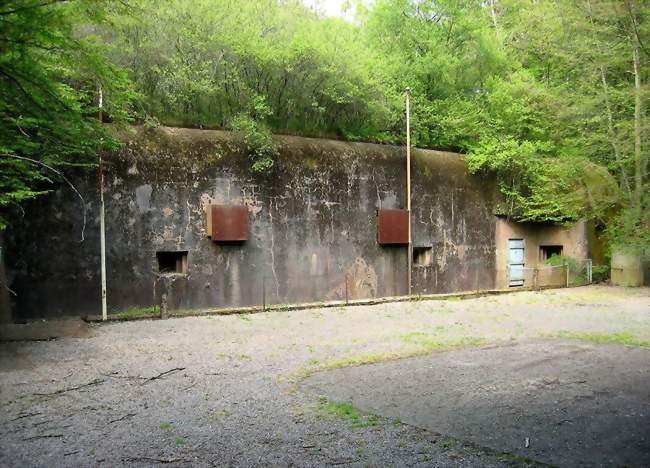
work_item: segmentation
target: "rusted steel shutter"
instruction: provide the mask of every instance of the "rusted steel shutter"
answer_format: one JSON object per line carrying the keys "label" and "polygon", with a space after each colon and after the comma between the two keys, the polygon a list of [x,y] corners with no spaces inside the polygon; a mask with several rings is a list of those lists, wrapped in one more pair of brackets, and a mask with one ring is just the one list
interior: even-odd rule
{"label": "rusted steel shutter", "polygon": [[378,243],[382,245],[397,245],[408,244],[408,211],[396,209],[378,209]]}
{"label": "rusted steel shutter", "polygon": [[219,205],[212,205],[210,218],[211,226],[211,237],[213,241],[220,242],[238,242],[248,240],[248,235],[249,213],[247,207],[243,206]]}

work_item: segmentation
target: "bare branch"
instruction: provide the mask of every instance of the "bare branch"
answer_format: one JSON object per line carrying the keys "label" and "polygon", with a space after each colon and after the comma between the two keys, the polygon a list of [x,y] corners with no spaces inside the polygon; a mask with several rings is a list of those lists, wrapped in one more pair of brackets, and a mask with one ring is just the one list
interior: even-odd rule
{"label": "bare branch", "polygon": [[40,161],[33,159],[21,156],[10,154],[4,153],[0,155],[0,156],[26,161],[44,167],[57,174],[67,183],[79,198],[81,202],[82,207],[83,221],[82,226],[80,243],[85,240],[86,214],[86,210],[85,201],[82,195],[77,189],[61,172],[46,164]]}

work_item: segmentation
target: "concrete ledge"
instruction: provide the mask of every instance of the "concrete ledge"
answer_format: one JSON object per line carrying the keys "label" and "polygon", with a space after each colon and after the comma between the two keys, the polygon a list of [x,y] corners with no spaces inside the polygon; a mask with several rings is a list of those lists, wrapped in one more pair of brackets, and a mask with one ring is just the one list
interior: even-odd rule
{"label": "concrete ledge", "polygon": [[82,338],[89,337],[91,333],[89,324],[78,318],[73,318],[69,319],[59,319],[31,321],[23,324],[9,323],[0,324],[0,341],[40,341],[61,338]]}
{"label": "concrete ledge", "polygon": [[[528,291],[535,291],[551,289],[561,289],[553,286],[534,288],[530,287],[459,292],[455,293],[402,296],[362,299],[346,301],[336,301],[269,305],[265,307],[259,306],[223,308],[187,309],[169,310],[169,318],[192,317],[214,315],[224,315],[247,314],[267,312],[278,312],[324,308],[372,305],[401,302],[411,302],[427,300],[472,299],[492,295],[497,295]],[[118,314],[108,314],[107,322],[160,319],[159,314],[144,314],[140,316],[123,317]],[[103,322],[101,315],[89,315],[82,318],[88,322]]]}

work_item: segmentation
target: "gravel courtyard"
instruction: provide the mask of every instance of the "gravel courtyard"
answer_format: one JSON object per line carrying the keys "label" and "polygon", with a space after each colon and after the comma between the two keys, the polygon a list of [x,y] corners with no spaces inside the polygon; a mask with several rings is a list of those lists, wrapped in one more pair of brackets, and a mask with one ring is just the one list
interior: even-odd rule
{"label": "gravel courtyard", "polygon": [[[327,398],[308,383],[311,379],[355,365],[377,363],[405,357],[426,356],[461,348],[508,348],[504,345],[529,342],[589,344],[595,348],[613,346],[650,348],[650,290],[594,286],[579,288],[518,293],[475,299],[402,303],[230,316],[216,316],[92,325],[89,337],[37,342],[0,343],[0,465],[5,466],[259,466],[321,466],[507,466],[536,463],[533,452],[527,457],[463,435],[463,431],[445,431],[454,421],[424,429],[409,421],[363,413],[351,404]],[[624,368],[636,365],[623,359],[617,364]]]}

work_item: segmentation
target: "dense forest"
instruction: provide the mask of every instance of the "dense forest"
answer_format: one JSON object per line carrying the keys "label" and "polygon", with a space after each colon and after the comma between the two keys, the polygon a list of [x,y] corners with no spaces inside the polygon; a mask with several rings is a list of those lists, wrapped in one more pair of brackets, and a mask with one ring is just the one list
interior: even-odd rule
{"label": "dense forest", "polygon": [[420,147],[448,149],[465,153],[470,172],[496,176],[503,196],[503,212],[517,219],[569,223],[578,219],[594,219],[605,230],[611,245],[638,249],[650,245],[647,106],[650,53],[650,3],[640,0],[383,0],[350,2],[355,21],[320,16],[297,0],[3,0],[0,9],[0,204],[3,214],[16,209],[21,202],[49,191],[69,166],[94,166],[98,154],[120,145],[97,119],[100,100],[107,120],[115,124],[168,125],[237,130],[251,151],[251,171],[273,171],[271,132],[397,144],[405,143],[404,90],[411,89],[412,143]]}

